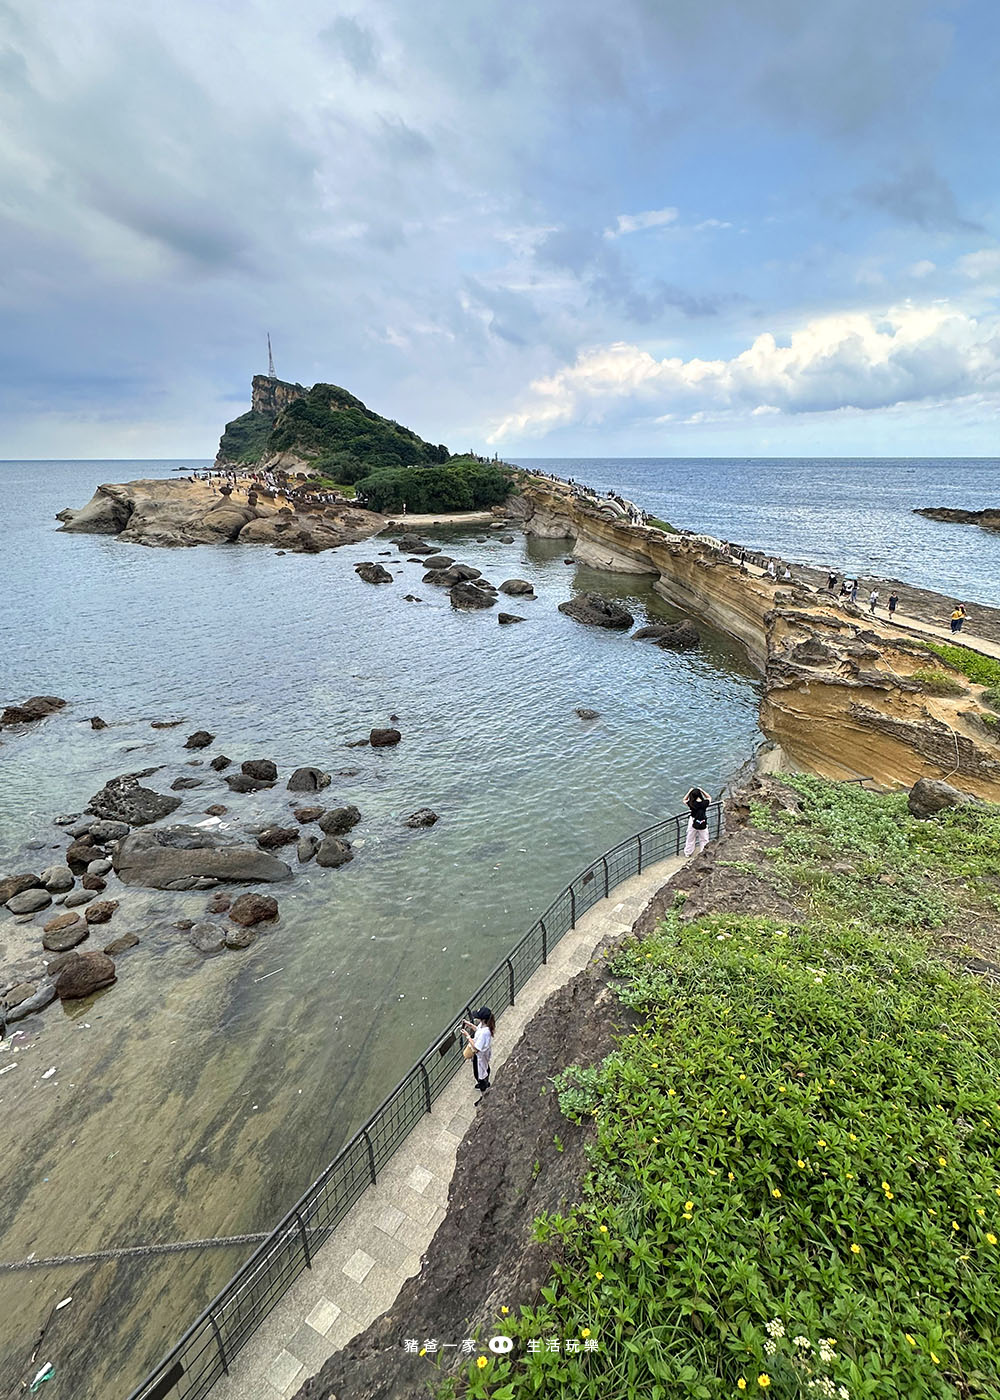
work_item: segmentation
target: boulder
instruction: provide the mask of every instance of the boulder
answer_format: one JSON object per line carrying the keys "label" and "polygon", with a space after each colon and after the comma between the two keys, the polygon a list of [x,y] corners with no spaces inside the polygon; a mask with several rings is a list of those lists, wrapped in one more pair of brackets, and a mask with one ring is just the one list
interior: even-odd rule
{"label": "boulder", "polygon": [[326,809],[320,806],[312,806],[308,807],[302,807],[293,809],[293,815],[300,824],[305,824],[317,821],[323,816]]}
{"label": "boulder", "polygon": [[264,921],[276,920],[279,911],[277,902],[272,896],[255,893],[247,893],[238,897],[233,903],[229,911],[229,916],[232,921],[240,925],[249,927]]}
{"label": "boulder", "polygon": [[919,819],[925,819],[944,809],[970,804],[976,801],[974,797],[957,789],[946,782],[937,779],[921,778],[913,786],[909,793],[907,805],[910,814]]}
{"label": "boulder", "polygon": [[205,730],[199,730],[190,735],[186,741],[184,747],[190,750],[195,750],[202,749],[209,746],[214,740],[216,736]]}
{"label": "boulder", "polygon": [[150,726],[154,729],[167,729],[177,727],[184,721],[181,719],[167,721],[153,721]]}
{"label": "boulder", "polygon": [[118,901],[111,900],[92,903],[85,910],[84,917],[88,925],[105,923],[109,921],[119,907]]}
{"label": "boulder", "polygon": [[504,612],[499,612],[497,620],[500,625],[508,625],[522,622],[526,620],[524,617]]}
{"label": "boulder", "polygon": [[535,596],[533,585],[528,581],[516,578],[505,580],[499,587],[499,591],[512,596]]}
{"label": "boulder", "polygon": [[587,707],[577,707],[574,712],[580,718],[584,720],[592,720],[599,717],[599,712]]}
{"label": "boulder", "polygon": [[75,882],[73,874],[67,865],[55,865],[43,870],[40,877],[46,889],[51,893],[58,893],[65,892],[73,888]]}
{"label": "boulder", "polygon": [[59,932],[81,923],[80,915],[75,912],[64,912],[50,919],[43,927],[43,933]]}
{"label": "boulder", "polygon": [[171,784],[171,790],[176,791],[187,790],[197,788],[203,784],[204,779],[190,776],[182,776],[174,780]]}
{"label": "boulder", "polygon": [[113,957],[126,950],[137,945],[140,941],[138,937],[135,933],[130,932],[122,935],[110,942],[103,950],[106,955]]}
{"label": "boulder", "polygon": [[221,816],[227,813],[228,808],[221,804],[213,804],[205,809],[205,814],[209,816]]}
{"label": "boulder", "polygon": [[121,775],[109,781],[102,790],[93,797],[88,805],[89,810],[97,817],[134,826],[143,826],[157,821],[175,811],[182,801],[179,797],[161,794],[140,785],[139,779],[153,769],[142,773]]}
{"label": "boulder", "polygon": [[408,594],[404,596],[404,601],[410,602],[414,602],[418,603],[422,601],[417,595]]}
{"label": "boulder", "polygon": [[83,942],[89,936],[89,925],[78,919],[73,925],[49,932],[44,932],[42,940],[43,948],[49,951],[60,953],[65,952]]}
{"label": "boulder", "polygon": [[291,775],[286,786],[288,791],[297,792],[316,792],[330,785],[331,775],[317,768],[307,766],[298,768]]}
{"label": "boulder", "polygon": [[426,570],[431,571],[450,568],[454,563],[454,559],[444,554],[435,554],[424,559],[423,564]]}
{"label": "boulder", "polygon": [[[376,728],[371,730],[368,742],[374,747],[384,747],[398,745],[402,737],[400,730],[394,728]],[[353,747],[358,744],[347,745]]]}
{"label": "boulder", "polygon": [[60,970],[55,986],[55,994],[62,1000],[83,998],[112,984],[116,979],[115,965],[111,958],[103,953],[94,951],[81,954],[72,954]]}
{"label": "boulder", "polygon": [[97,823],[98,818],[92,816],[88,816],[74,822],[68,829],[68,835],[74,839],[78,839],[89,835],[91,828]]}
{"label": "boulder", "polygon": [[219,772],[230,766],[233,760],[224,755],[218,755],[210,761],[210,766],[214,771]]}
{"label": "boulder", "polygon": [[33,722],[49,715],[64,707],[67,702],[60,698],[52,696],[34,696],[19,705],[6,706],[0,714],[0,727],[17,724]]}
{"label": "boulder", "polygon": [[244,761],[241,765],[241,774],[261,782],[272,783],[277,781],[278,773],[276,764],[272,760],[260,759]]}
{"label": "boulder", "polygon": [[66,908],[82,906],[88,904],[96,897],[97,891],[88,890],[84,888],[78,888],[65,896],[64,905]]}
{"label": "boulder", "polygon": [[675,624],[651,624],[638,629],[633,635],[633,640],[649,640],[666,649],[685,650],[700,645],[700,634],[690,621],[685,620]]}
{"label": "boulder", "polygon": [[101,877],[108,873],[112,868],[112,863],[110,859],[104,858],[91,861],[88,865],[86,875],[93,876]]}
{"label": "boulder", "polygon": [[15,915],[32,914],[51,905],[53,896],[45,889],[37,888],[31,888],[13,896],[6,901],[6,908]]}
{"label": "boulder", "polygon": [[104,849],[91,843],[89,838],[85,837],[71,844],[65,855],[66,865],[76,874],[84,874],[92,861],[107,857]]}
{"label": "boulder", "polygon": [[403,553],[409,554],[432,555],[436,553],[435,547],[428,544],[413,532],[406,532],[391,542]]}
{"label": "boulder", "polygon": [[99,819],[92,822],[88,833],[95,842],[101,843],[120,839],[128,834],[130,828],[127,822]]}
{"label": "boulder", "polygon": [[343,835],[354,827],[361,819],[360,811],[356,806],[350,805],[328,810],[319,820],[319,826],[325,835]]}
{"label": "boulder", "polygon": [[[106,881],[100,876],[87,873],[83,877],[81,882],[82,888],[95,892],[103,892],[106,888]],[[99,864],[102,862],[94,862],[94,864]]]}
{"label": "boulder", "polygon": [[240,927],[233,929],[228,929],[225,933],[225,946],[232,950],[241,950],[246,948],[256,941],[258,934],[253,928]]}
{"label": "boulder", "polygon": [[559,611],[584,624],[618,630],[630,629],[635,619],[622,604],[596,593],[584,593],[559,605]]}
{"label": "boulder", "polygon": [[452,607],[461,610],[483,609],[495,606],[496,598],[492,593],[470,582],[459,582],[452,587],[449,594]]}
{"label": "boulder", "polygon": [[207,906],[207,912],[211,914],[217,914],[227,912],[232,903],[232,897],[223,891],[219,891],[212,896]]}
{"label": "boulder", "polygon": [[361,580],[373,584],[393,583],[393,576],[381,565],[374,562],[366,562],[355,565],[355,572]]}
{"label": "boulder", "polygon": [[420,828],[429,827],[435,824],[439,819],[438,815],[432,810],[428,808],[422,808],[414,812],[406,819],[404,823],[407,827],[414,828]]}
{"label": "boulder", "polygon": [[514,535],[507,533],[499,534],[499,541],[503,543],[514,543],[515,539]]}
{"label": "boulder", "polygon": [[15,1007],[28,1000],[37,993],[39,987],[34,983],[21,983],[9,989],[3,996],[3,1001],[7,1007]]}
{"label": "boulder", "polygon": [[264,850],[274,850],[297,841],[299,837],[299,832],[297,828],[289,828],[271,827],[262,832],[257,839],[257,845]]}
{"label": "boulder", "polygon": [[33,888],[42,889],[43,885],[42,877],[29,873],[21,873],[0,878],[0,902],[5,904],[11,898]]}
{"label": "boulder", "polygon": [[188,934],[189,941],[196,950],[205,955],[221,952],[226,943],[226,933],[220,926],[207,922],[193,924]]}
{"label": "boulder", "polygon": [[297,857],[300,864],[308,863],[315,855],[321,843],[318,837],[310,835],[302,835],[297,843]]}
{"label": "boulder", "polygon": [[246,793],[264,790],[273,787],[273,783],[253,778],[243,773],[226,776],[225,781],[231,791],[238,793]]}
{"label": "boulder", "polygon": [[186,826],[175,826],[133,833],[120,844],[115,860],[115,870],[124,883],[162,889],[177,888],[176,882],[205,878],[250,882],[283,880],[291,874],[289,866],[253,845],[241,844],[237,836]]}
{"label": "boulder", "polygon": [[337,837],[328,834],[323,840],[316,853],[316,859],[318,864],[325,867],[336,868],[350,861],[353,857],[353,851],[348,843]]}
{"label": "boulder", "polygon": [[[8,1023],[18,1021],[30,1014],[43,1009],[55,1000],[56,992],[54,985],[50,982],[45,984],[32,995],[22,1001],[15,1007],[9,1008],[5,1014],[5,1018]],[[77,954],[69,954],[70,958]]]}
{"label": "boulder", "polygon": [[94,715],[89,720],[92,729],[96,731],[106,729],[110,726],[99,716]]}

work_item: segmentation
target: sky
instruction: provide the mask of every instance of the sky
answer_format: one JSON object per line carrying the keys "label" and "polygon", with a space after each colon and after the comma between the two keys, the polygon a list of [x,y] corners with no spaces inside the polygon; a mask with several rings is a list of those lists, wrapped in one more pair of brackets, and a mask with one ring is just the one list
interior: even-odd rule
{"label": "sky", "polygon": [[868,456],[1000,455],[1000,9],[993,0],[511,0],[325,0],[176,0],[158,7],[123,0],[0,0],[0,457],[211,457],[224,423],[249,407],[249,378],[266,370],[269,331],[280,378],[337,383],[434,442],[505,456]]}

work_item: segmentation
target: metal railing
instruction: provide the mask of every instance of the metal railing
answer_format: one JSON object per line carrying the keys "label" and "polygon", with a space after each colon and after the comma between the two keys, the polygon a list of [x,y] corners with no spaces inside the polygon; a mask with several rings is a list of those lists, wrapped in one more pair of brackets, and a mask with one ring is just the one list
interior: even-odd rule
{"label": "metal railing", "polygon": [[[228,1369],[237,1353],[304,1269],[311,1268],[313,1257],[369,1186],[376,1182],[385,1164],[464,1063],[459,1025],[479,1005],[508,1008],[559,941],[589,909],[621,883],[659,861],[682,853],[688,817],[685,811],[631,836],[600,856],[566,886],[510,952],[501,960],[464,1006],[364,1124],[179,1340],[152,1373],[130,1395],[127,1400],[201,1400]],[[721,805],[716,802],[709,807],[709,835],[717,837],[721,826]]]}

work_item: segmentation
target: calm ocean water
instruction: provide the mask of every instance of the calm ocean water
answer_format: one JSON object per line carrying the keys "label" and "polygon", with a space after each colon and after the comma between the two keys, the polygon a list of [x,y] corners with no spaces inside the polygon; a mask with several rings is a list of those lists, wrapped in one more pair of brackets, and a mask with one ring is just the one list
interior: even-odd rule
{"label": "calm ocean water", "polygon": [[963,599],[1000,606],[1000,534],[966,526],[931,521],[912,513],[915,507],[940,506],[976,509],[1000,507],[1000,459],[546,459],[522,458],[521,462],[604,490],[613,489],[672,524],[750,545],[792,561],[833,568],[848,575],[893,577]]}
{"label": "calm ocean water", "polygon": [[[643,580],[566,566],[564,542],[429,535],[498,584],[512,575],[534,580],[539,600],[514,604],[525,624],[498,628],[495,613],[457,615],[415,564],[383,558],[400,576],[391,588],[361,584],[352,565],[391,547],[377,540],[311,557],[243,546],[152,551],[107,537],[57,533],[55,511],[87,501],[98,482],[171,474],[172,463],[0,463],[0,597],[0,701],[51,692],[69,700],[68,710],[0,741],[0,871],[40,868],[59,854],[25,850],[27,841],[58,840],[51,816],[80,809],[110,775],[162,765],[151,783],[162,791],[180,774],[205,776],[175,818],[200,821],[206,805],[222,801],[239,821],[289,820],[286,791],[235,797],[182,747],[186,734],[207,727],[231,758],[273,757],[282,769],[313,762],[338,775],[323,801],[358,805],[357,858],[339,872],[307,867],[278,889],[281,923],[246,952],[204,960],[173,925],[178,917],[205,918],[205,895],[108,890],[122,905],[107,933],[137,932],[141,944],[118,961],[119,983],[86,1009],[54,1007],[24,1023],[14,1069],[0,1078],[0,1110],[7,1125],[0,1213],[0,1260],[266,1228],[291,1204],[568,878],[600,851],[677,807],[692,780],[717,790],[756,741],[757,681],[735,644],[707,633],[698,652],[672,654],[574,623],[556,610],[576,590],[596,588],[629,600],[638,621],[675,616]],[[122,1396],[234,1271],[241,1254],[221,1251],[86,1271],[0,1276],[0,1393],[14,1389],[55,1297],[74,1296],[46,1337],[62,1392],[79,1400]],[[0,918],[0,966],[38,947],[39,927]],[[389,752],[344,747],[398,713],[404,743]],[[425,805],[442,816],[431,831],[406,831],[402,817]],[[577,705],[600,711],[592,724],[574,715]],[[154,731],[151,721],[176,718],[181,728]]]}

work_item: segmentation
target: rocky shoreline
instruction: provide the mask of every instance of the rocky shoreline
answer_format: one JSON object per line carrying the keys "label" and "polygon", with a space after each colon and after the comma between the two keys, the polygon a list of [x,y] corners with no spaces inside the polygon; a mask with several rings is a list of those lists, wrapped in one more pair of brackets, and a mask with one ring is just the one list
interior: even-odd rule
{"label": "rocky shoreline", "polygon": [[940,522],[964,524],[972,524],[991,531],[1000,531],[1000,509],[990,508],[979,510],[970,510],[958,508],[930,507],[928,508],[915,508],[913,513]]}

